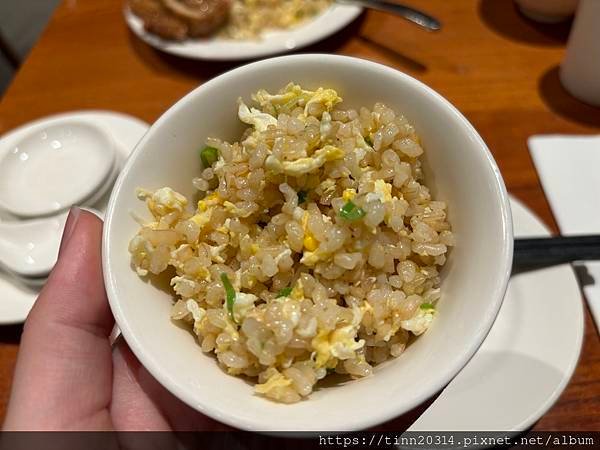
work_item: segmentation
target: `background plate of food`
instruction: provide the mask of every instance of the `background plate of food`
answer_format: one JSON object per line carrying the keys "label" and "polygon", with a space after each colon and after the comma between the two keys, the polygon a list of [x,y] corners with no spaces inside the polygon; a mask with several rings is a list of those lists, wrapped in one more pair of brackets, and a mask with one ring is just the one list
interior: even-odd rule
{"label": "background plate of food", "polygon": [[238,60],[249,59],[287,52],[319,41],[335,33],[353,21],[363,9],[356,6],[338,4],[331,0],[127,0],[124,12],[127,24],[136,35],[148,44],[162,51],[187,58],[221,60]]}

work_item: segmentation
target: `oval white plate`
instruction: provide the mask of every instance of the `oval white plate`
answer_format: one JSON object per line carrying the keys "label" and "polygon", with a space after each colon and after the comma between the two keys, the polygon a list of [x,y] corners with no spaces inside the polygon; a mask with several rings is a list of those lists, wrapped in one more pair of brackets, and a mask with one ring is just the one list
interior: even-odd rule
{"label": "oval white plate", "polygon": [[[410,431],[523,431],[532,425],[551,408],[567,385],[576,367],[582,345],[584,321],[581,294],[576,276],[570,264],[515,275],[511,278],[501,310],[488,336],[473,358],[423,414],[411,425]],[[548,236],[550,232],[535,215],[518,201],[511,199],[515,237]]]}
{"label": "oval white plate", "polygon": [[[2,158],[0,162],[0,203],[3,208],[22,217],[34,217],[56,213],[73,204],[79,204],[87,199],[105,183],[114,167],[116,158],[111,137],[105,131],[87,123],[68,120],[39,128],[19,140],[6,151],[1,148]],[[69,179],[69,183],[65,183],[64,179]]]}
{"label": "oval white plate", "polygon": [[319,41],[335,33],[353,21],[362,12],[362,8],[356,6],[335,4],[313,19],[297,27],[287,30],[266,32],[259,40],[230,40],[219,38],[192,39],[181,42],[167,41],[145,31],[141,20],[125,6],[124,12],[125,20],[130,28],[138,37],[151,46],[167,53],[183,57],[195,59],[224,60],[242,60],[256,58],[288,52],[304,47]]}
{"label": "oval white plate", "polygon": [[[2,148],[10,148],[10,143],[19,141],[27,133],[46,127],[66,118],[97,125],[101,127],[112,136],[116,144],[116,150],[121,165],[137,143],[146,132],[149,126],[144,122],[136,118],[122,114],[104,111],[84,111],[57,115],[29,123],[9,132],[0,138],[3,142]],[[16,324],[24,321],[38,295],[38,291],[18,284],[9,276],[0,271],[0,325]],[[110,190],[92,206],[103,214],[105,212]],[[0,215],[0,221],[16,219]],[[0,154],[0,158],[4,155]]]}

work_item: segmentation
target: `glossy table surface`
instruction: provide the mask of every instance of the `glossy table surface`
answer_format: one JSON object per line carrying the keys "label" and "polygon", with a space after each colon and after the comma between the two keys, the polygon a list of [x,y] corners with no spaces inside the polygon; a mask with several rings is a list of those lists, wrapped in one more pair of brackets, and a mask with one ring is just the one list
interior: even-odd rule
{"label": "glossy table surface", "polygon": [[[335,36],[302,51],[336,53],[366,58],[392,66],[421,80],[439,92],[457,106],[475,126],[489,146],[500,167],[509,191],[533,210],[556,232],[556,227],[526,147],[526,138],[537,133],[600,133],[600,109],[587,106],[570,97],[558,81],[558,67],[563,56],[570,24],[540,25],[523,18],[516,10],[511,0],[410,0],[410,4],[424,9],[443,21],[443,31],[430,34],[397,17],[370,10]],[[41,38],[23,65],[0,103],[0,134],[28,121],[54,113],[83,109],[107,109],[124,112],[152,122],[180,97],[205,81],[239,64],[184,60],[162,54],[147,46],[130,33],[122,18],[123,0],[64,0]],[[585,337],[581,358],[574,377],[558,402],[535,426],[535,430],[600,430],[600,345],[599,338],[586,306]],[[4,415],[22,327],[0,327],[0,420]]]}

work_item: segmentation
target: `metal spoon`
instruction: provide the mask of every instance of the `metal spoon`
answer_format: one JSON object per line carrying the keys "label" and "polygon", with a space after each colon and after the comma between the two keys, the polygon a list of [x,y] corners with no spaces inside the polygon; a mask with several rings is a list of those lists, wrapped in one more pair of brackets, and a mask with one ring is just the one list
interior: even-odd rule
{"label": "metal spoon", "polygon": [[336,0],[338,3],[345,4],[357,5],[398,15],[430,31],[438,31],[441,27],[441,23],[436,19],[422,12],[408,6],[383,0]]}

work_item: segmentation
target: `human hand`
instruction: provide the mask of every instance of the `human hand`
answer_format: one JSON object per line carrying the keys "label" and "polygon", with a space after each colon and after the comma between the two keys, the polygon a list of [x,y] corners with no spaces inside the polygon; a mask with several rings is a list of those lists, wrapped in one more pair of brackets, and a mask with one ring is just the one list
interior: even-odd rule
{"label": "human hand", "polygon": [[103,283],[101,261],[102,221],[93,214],[73,207],[67,220],[57,263],[26,321],[20,347],[6,419],[3,426],[4,430],[149,430],[156,431],[225,430],[227,427],[197,412],[174,397],[152,378],[135,357],[123,339],[119,339],[112,347],[108,339],[114,324]]}

